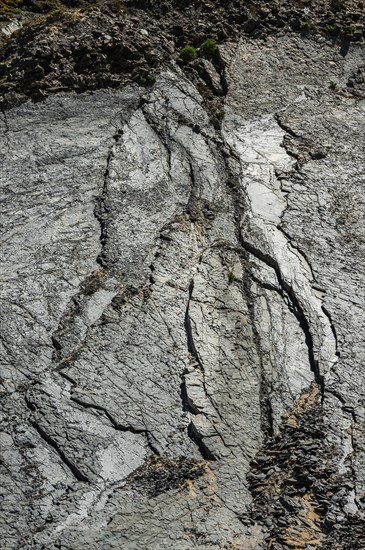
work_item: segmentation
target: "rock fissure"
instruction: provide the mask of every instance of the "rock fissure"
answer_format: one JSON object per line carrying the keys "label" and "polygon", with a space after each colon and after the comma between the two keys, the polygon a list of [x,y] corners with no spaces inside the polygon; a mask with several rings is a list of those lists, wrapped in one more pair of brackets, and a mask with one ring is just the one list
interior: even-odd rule
{"label": "rock fissure", "polygon": [[[246,144],[243,132],[235,129],[228,135],[228,129],[233,123],[229,121],[224,131],[227,140],[231,147],[235,147],[241,159],[242,169],[248,165],[248,175],[243,174],[242,181],[248,209],[252,217],[249,224],[255,235],[243,238],[243,247],[251,247],[252,252],[261,260],[274,269],[281,286],[289,298],[294,312],[302,326],[306,338],[311,369],[323,390],[324,379],[337,360],[337,344],[332,325],[323,310],[323,300],[314,296],[310,276],[313,270],[297,246],[298,256],[292,248],[291,240],[282,228],[282,219],[288,204],[285,193],[277,193],[283,186],[274,176],[278,169],[284,173],[288,171],[287,153],[281,154],[275,139],[282,139],[282,129],[277,119],[281,117],[277,115],[272,118],[268,117],[261,122],[248,123],[247,127],[250,137]],[[262,131],[265,126],[272,134],[272,150],[267,153],[262,147]],[[274,122],[279,127],[279,133],[275,130]]]}
{"label": "rock fissure", "polygon": [[[79,468],[71,461],[67,457],[63,450],[52,437],[48,435],[46,431],[42,428],[38,422],[34,420],[29,421],[33,427],[38,433],[41,438],[44,442],[55,450],[62,462],[73,475],[76,480],[80,482],[85,482],[90,483],[89,478],[81,472]],[[32,410],[28,404],[26,405]]]}
{"label": "rock fissure", "polygon": [[71,400],[81,406],[87,409],[93,409],[98,410],[103,412],[110,422],[114,429],[124,432],[129,432],[138,435],[142,434],[145,435],[148,445],[152,453],[158,456],[161,455],[157,448],[152,442],[152,436],[146,428],[140,429],[141,428],[136,428],[131,425],[122,425],[111,415],[107,409],[101,406],[83,401],[79,398],[71,396]]}
{"label": "rock fissure", "polygon": [[317,357],[317,351],[314,347],[312,334],[309,323],[299,302],[293,290],[283,279],[279,266],[275,260],[246,241],[242,240],[242,245],[248,252],[274,269],[279,284],[284,296],[288,297],[288,305],[298,320],[305,337],[305,341],[307,346],[308,352],[309,363],[315,379],[320,388],[323,396],[324,390],[324,376],[321,374],[319,364]]}
{"label": "rock fissure", "polygon": [[[189,286],[189,295],[185,318],[185,327],[187,339],[188,349],[194,360],[192,367],[197,367],[201,374],[203,391],[206,397],[209,401],[215,413],[224,424],[224,420],[217,406],[213,397],[210,393],[207,387],[205,370],[204,365],[200,357],[195,345],[191,320],[189,313],[190,302],[193,298],[194,284],[194,280],[192,279]],[[193,404],[190,399],[191,406],[202,415],[211,416],[202,410],[195,404]],[[218,433],[222,440],[224,442],[222,435]],[[189,400],[188,390],[187,392],[187,396]]]}
{"label": "rock fissure", "polygon": [[189,313],[190,303],[192,299],[194,288],[194,281],[193,278],[190,282],[188,292],[188,299],[185,316],[184,324],[186,333],[188,350],[191,354],[195,360],[201,372],[204,374],[204,367],[195,345],[193,336],[191,320]]}
{"label": "rock fissure", "polygon": [[[197,447],[203,459],[207,460],[211,460],[215,461],[217,459],[205,443],[202,436],[198,431],[192,419],[191,419],[187,427],[187,435]],[[182,381],[180,387],[180,393],[183,411],[187,412],[192,418],[198,414],[204,414],[204,412],[201,412],[191,400],[188,395],[187,386],[185,376],[186,373],[182,373]]]}
{"label": "rock fissure", "polygon": [[136,428],[129,424],[126,426],[122,424],[116,420],[105,407],[102,407],[93,403],[89,403],[77,397],[72,397],[71,395],[71,400],[75,403],[86,409],[94,409],[98,411],[102,411],[108,419],[113,427],[115,429],[121,432],[130,432],[137,435],[141,434],[145,435],[149,446],[151,450],[154,454],[158,455],[160,454],[156,447],[151,444],[151,435],[146,428]]}
{"label": "rock fissure", "polygon": [[94,215],[100,225],[100,237],[101,251],[96,260],[103,268],[108,268],[108,262],[105,253],[105,247],[108,237],[108,208],[106,204],[106,199],[108,195],[108,189],[110,173],[110,166],[115,157],[115,149],[123,134],[123,130],[121,127],[113,136],[114,142],[108,154],[106,162],[106,168],[105,168],[103,185],[101,192],[94,209]]}
{"label": "rock fissure", "polygon": [[[290,248],[297,250],[299,259],[303,257],[305,261],[307,266],[309,267],[311,275],[313,281],[312,283],[312,287],[316,286],[316,282],[312,267],[306,254],[299,247],[296,243],[294,243],[292,238],[287,231],[283,228],[281,224],[277,226],[277,229],[283,234],[290,244]],[[282,219],[285,213],[285,209],[281,216]]]}
{"label": "rock fissure", "polygon": [[[283,210],[280,216],[281,220],[280,224],[277,227],[283,234],[293,248],[297,249],[301,257],[303,257],[310,270],[313,281],[311,286],[315,287],[316,281],[311,264],[306,254],[297,244],[293,242],[293,238],[291,236],[284,228],[282,223],[286,210],[288,207],[288,202],[286,199],[286,206]],[[322,299],[321,309],[327,318],[333,335],[335,346],[335,355],[338,356],[338,345],[336,330],[330,314],[328,310],[325,306]],[[298,135],[286,124],[284,124],[280,117],[280,113],[276,113],[275,119],[281,129],[291,136],[296,139],[303,139]],[[290,156],[290,149],[285,144],[285,139],[283,142],[283,146]],[[296,163],[293,168],[298,173],[300,169],[299,167]],[[321,159],[321,156],[311,156],[311,158],[317,159]]]}
{"label": "rock fissure", "polygon": [[298,138],[302,138],[302,136],[301,136],[292,130],[289,125],[285,124],[282,119],[279,112],[274,115],[274,118],[278,125],[285,133],[290,135],[292,137],[297,139]]}
{"label": "rock fissure", "polygon": [[[193,335],[189,310],[194,288],[194,281],[193,278],[190,282],[188,292],[188,299],[185,314],[184,324],[188,350],[194,360],[194,365],[191,363],[191,367],[196,366],[201,374],[203,388],[206,396],[210,399],[206,389],[204,367],[195,346]],[[209,448],[205,443],[203,438],[195,426],[193,419],[192,418],[187,428],[187,432],[192,441],[196,444],[203,458],[209,460],[215,460],[216,458]],[[181,394],[183,409],[193,417],[199,414],[207,415],[203,410],[202,410],[193,402],[189,396],[186,380],[186,376],[188,372],[182,373]]]}

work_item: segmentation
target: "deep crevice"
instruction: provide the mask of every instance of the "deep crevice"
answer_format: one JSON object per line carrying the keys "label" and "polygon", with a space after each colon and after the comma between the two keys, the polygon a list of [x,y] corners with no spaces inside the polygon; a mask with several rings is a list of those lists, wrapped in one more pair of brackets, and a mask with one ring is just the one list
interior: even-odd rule
{"label": "deep crevice", "polygon": [[318,360],[316,359],[314,350],[313,339],[307,319],[292,287],[283,280],[278,263],[271,257],[258,249],[243,239],[243,238],[240,234],[240,241],[243,248],[270,267],[274,269],[280,286],[289,299],[292,305],[292,312],[296,317],[304,334],[306,344],[308,351],[308,356],[311,369],[314,374],[315,380],[321,389],[322,397],[324,393],[324,379],[320,372]]}
{"label": "deep crevice", "polygon": [[282,121],[280,117],[280,113],[276,113],[274,116],[275,119],[280,128],[285,132],[291,136],[295,138],[301,138],[301,136],[300,136],[294,132],[291,128]]}
{"label": "deep crevice", "polygon": [[188,426],[187,431],[189,437],[196,445],[203,459],[208,460],[214,461],[217,459],[214,455],[205,444],[202,437],[197,431],[193,423],[191,421]]}
{"label": "deep crevice", "polygon": [[[307,256],[306,255],[297,245],[293,244],[293,239],[289,233],[280,225],[275,226],[285,237],[292,248],[298,251],[299,254],[303,257],[307,264],[310,270],[313,281],[315,281],[315,277],[312,269],[311,264]],[[281,218],[283,217],[284,213],[284,211],[281,216]]]}
{"label": "deep crevice", "polygon": [[[293,244],[293,240],[291,236],[282,226],[278,224],[277,229],[282,232],[292,247],[303,257],[310,269],[313,280],[315,282],[315,278],[311,264],[308,258],[304,252],[297,246]],[[335,354],[338,358],[340,355],[338,349],[338,341],[335,327],[330,314],[322,302],[321,308],[324,314],[327,318],[334,338],[335,346]],[[298,140],[303,138],[297,134],[287,125],[281,120],[279,113],[275,113],[274,117],[277,123],[281,129],[294,138]],[[323,383],[323,377],[322,377],[322,382],[320,385],[322,393],[322,403],[323,401],[323,394],[324,390]],[[284,145],[286,152],[291,156],[292,156],[291,152]],[[297,172],[299,168],[297,163],[294,168]],[[281,215],[281,221],[283,218],[285,210]],[[312,158],[318,158],[313,156],[312,156]],[[323,158],[321,155],[319,158]]]}
{"label": "deep crevice", "polygon": [[338,341],[337,334],[331,315],[328,310],[324,304],[322,304],[322,310],[329,322],[332,333],[334,338],[336,351],[335,350],[335,355],[340,358],[340,353],[338,349]]}
{"label": "deep crevice", "polygon": [[[57,444],[55,440],[51,438],[39,424],[34,420],[30,420],[31,424],[38,433],[43,440],[56,451],[61,460],[67,467],[78,481],[90,483],[90,479],[82,473],[77,466],[68,459],[61,447]],[[27,402],[28,407],[32,411],[32,406]]]}
{"label": "deep crevice", "polygon": [[77,385],[76,384],[75,380],[70,377],[70,376],[66,374],[61,370],[57,370],[56,372],[63,378],[73,385]]}
{"label": "deep crevice", "polygon": [[95,261],[102,267],[108,269],[108,263],[105,251],[105,247],[108,237],[108,227],[109,223],[107,213],[108,215],[108,208],[106,203],[106,199],[108,194],[108,184],[110,173],[110,165],[115,156],[115,147],[119,142],[123,134],[123,130],[121,127],[113,137],[114,142],[107,156],[106,167],[104,174],[103,185],[100,196],[97,198],[94,210],[94,215],[100,225],[100,237],[101,251]]}
{"label": "deep crevice", "polygon": [[199,366],[200,370],[204,373],[204,367],[202,362],[196,349],[193,337],[192,330],[191,321],[189,313],[190,305],[190,301],[191,301],[194,288],[194,280],[191,280],[188,291],[189,293],[187,306],[185,314],[184,324],[187,340],[187,344],[189,353],[193,356]]}
{"label": "deep crevice", "polygon": [[202,383],[205,395],[208,398],[213,409],[217,414],[223,423],[223,419],[219,409],[217,409],[211,396],[207,390],[205,378],[205,371],[203,363],[196,349],[193,337],[192,330],[191,321],[189,313],[190,304],[192,297],[194,286],[194,282],[192,279],[189,286],[189,296],[185,316],[185,320],[184,324],[186,333],[188,349],[191,355],[196,361],[196,366],[198,366],[202,376]]}
{"label": "deep crevice", "polygon": [[[41,427],[37,421],[33,419],[30,419],[30,423],[44,441],[56,451],[61,460],[66,466],[78,481],[86,482],[90,483],[90,481],[77,467],[74,463],[69,460],[62,449],[52,437],[47,434],[45,430]],[[37,409],[34,403],[33,403],[25,396],[25,402],[28,409],[33,413],[35,413]]]}
{"label": "deep crevice", "polygon": [[218,57],[218,61],[214,65],[216,68],[220,77],[220,83],[222,88],[222,92],[223,96],[226,96],[228,92],[228,85],[227,80],[225,74],[225,65],[219,53]]}
{"label": "deep crevice", "polygon": [[[318,363],[310,352],[311,348],[313,352],[313,340],[310,331],[309,325],[298,302],[293,300],[295,297],[294,291],[286,284],[287,290],[283,285],[283,289],[287,291],[288,295],[296,306],[300,316],[299,321],[301,326],[305,333],[306,341],[308,347],[311,366],[316,378],[315,378],[320,387],[322,396],[322,403],[323,405],[324,393],[324,377],[320,375],[319,367]],[[285,231],[281,224],[276,227],[277,229],[282,232],[291,246],[304,258],[310,270],[314,282],[315,280],[314,273],[310,262],[303,250],[293,244],[293,240],[290,234]],[[335,327],[330,314],[322,302],[321,308],[329,323],[334,340],[335,348],[335,354],[338,358],[340,355],[338,348],[338,341]],[[276,122],[282,130],[297,140],[303,139],[301,135],[296,134],[292,129],[281,120],[280,113],[276,113],[274,116]],[[287,153],[291,156],[293,156],[286,146],[284,141],[284,146]],[[281,215],[281,220],[283,219],[284,213],[288,207],[288,203]],[[297,162],[294,169],[298,172],[300,170]],[[278,275],[279,268],[277,263],[277,269],[273,266]],[[311,155],[311,158],[323,158],[323,156],[316,157]],[[285,281],[281,281],[278,276],[279,281],[285,284]]]}
{"label": "deep crevice", "polygon": [[[250,288],[251,281],[252,279],[263,287],[267,286],[256,279],[251,270],[246,269],[246,274],[243,280],[243,287],[248,297],[249,315],[253,332],[256,349],[260,363],[260,404],[261,426],[262,431],[266,436],[270,437],[274,435],[274,422],[273,411],[270,397],[272,390],[272,385],[268,382],[263,363],[261,351],[261,337],[257,328],[253,305],[253,297]],[[282,296],[282,290],[271,285],[267,285],[269,290],[274,290]],[[237,237],[239,241],[238,234]]]}
{"label": "deep crevice", "polygon": [[78,481],[86,482],[91,483],[87,476],[84,475],[66,456],[63,451],[59,446],[43,429],[36,421],[31,421],[32,426],[34,427],[44,441],[53,448],[54,448],[57,453],[62,461],[68,468],[72,473]]}
{"label": "deep crevice", "polygon": [[182,382],[180,385],[180,394],[183,410],[193,415],[199,414],[199,412],[192,402],[191,401],[188,396],[185,378],[185,374],[183,374],[182,377]]}
{"label": "deep crevice", "polygon": [[[189,285],[189,292],[184,323],[187,340],[188,351],[195,360],[203,377],[204,377],[204,367],[202,362],[196,349],[192,333],[191,321],[189,314],[190,302],[192,297],[194,286],[194,282],[192,279]],[[201,435],[197,431],[194,425],[193,421],[191,421],[188,426],[187,431],[188,436],[195,444],[197,446],[202,457],[207,460],[216,460],[214,455],[205,444]],[[186,385],[185,373],[182,374],[182,382],[180,386],[180,393],[183,410],[187,412],[193,416],[199,414],[200,412],[194,405],[189,398]],[[207,393],[204,379],[202,381],[205,393],[210,400],[210,397]]]}

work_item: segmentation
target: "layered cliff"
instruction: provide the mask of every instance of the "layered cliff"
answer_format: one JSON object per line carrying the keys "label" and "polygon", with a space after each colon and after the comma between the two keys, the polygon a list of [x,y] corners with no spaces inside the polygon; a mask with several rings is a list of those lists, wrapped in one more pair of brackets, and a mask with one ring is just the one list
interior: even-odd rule
{"label": "layered cliff", "polygon": [[[4,549],[241,549],[361,549],[365,547],[364,320],[365,231],[364,227],[365,89],[362,32],[363,6],[317,3],[307,6],[230,4],[105,4],[90,8],[63,4],[58,11],[34,20],[31,12],[7,15],[11,21],[29,22],[4,42],[1,52],[2,262],[2,513]],[[189,41],[198,49],[190,60],[180,58],[180,51]],[[211,36],[218,42],[205,56],[201,44]],[[202,19],[194,21],[189,9]]]}

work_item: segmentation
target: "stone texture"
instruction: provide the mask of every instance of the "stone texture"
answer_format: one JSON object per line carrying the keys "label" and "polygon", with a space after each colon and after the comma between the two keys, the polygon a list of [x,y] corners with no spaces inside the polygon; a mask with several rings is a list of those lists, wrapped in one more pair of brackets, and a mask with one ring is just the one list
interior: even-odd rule
{"label": "stone texture", "polygon": [[254,41],[243,38],[236,47],[221,47],[227,90],[223,117],[209,111],[210,104],[176,64],[161,74],[149,91],[135,85],[118,90],[79,94],[56,94],[37,104],[28,103],[3,111],[1,123],[3,216],[2,275],[2,488],[3,545],[5,549],[171,549],[362,548],[363,542],[365,483],[364,473],[363,296],[364,251],[363,216],[364,105],[359,72],[364,53],[362,45],[352,45],[344,57],[339,44],[287,34]]}

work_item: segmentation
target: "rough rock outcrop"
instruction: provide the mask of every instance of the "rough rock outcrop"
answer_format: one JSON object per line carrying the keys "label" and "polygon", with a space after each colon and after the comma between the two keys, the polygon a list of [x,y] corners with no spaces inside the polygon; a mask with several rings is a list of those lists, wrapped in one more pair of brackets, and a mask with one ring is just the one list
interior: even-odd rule
{"label": "rough rock outcrop", "polygon": [[[364,549],[365,459],[363,358],[365,249],[364,210],[365,110],[363,76],[364,46],[325,37],[284,32],[253,39],[247,36],[219,45],[219,58],[181,67],[172,58],[148,90],[134,83],[115,89],[74,94],[47,89],[48,98],[36,103],[25,102],[24,87],[12,107],[13,90],[7,85],[0,124],[3,202],[2,289],[2,513],[4,549],[172,549]],[[21,59],[23,43],[6,47],[15,64]],[[219,112],[214,94],[225,100]]]}

